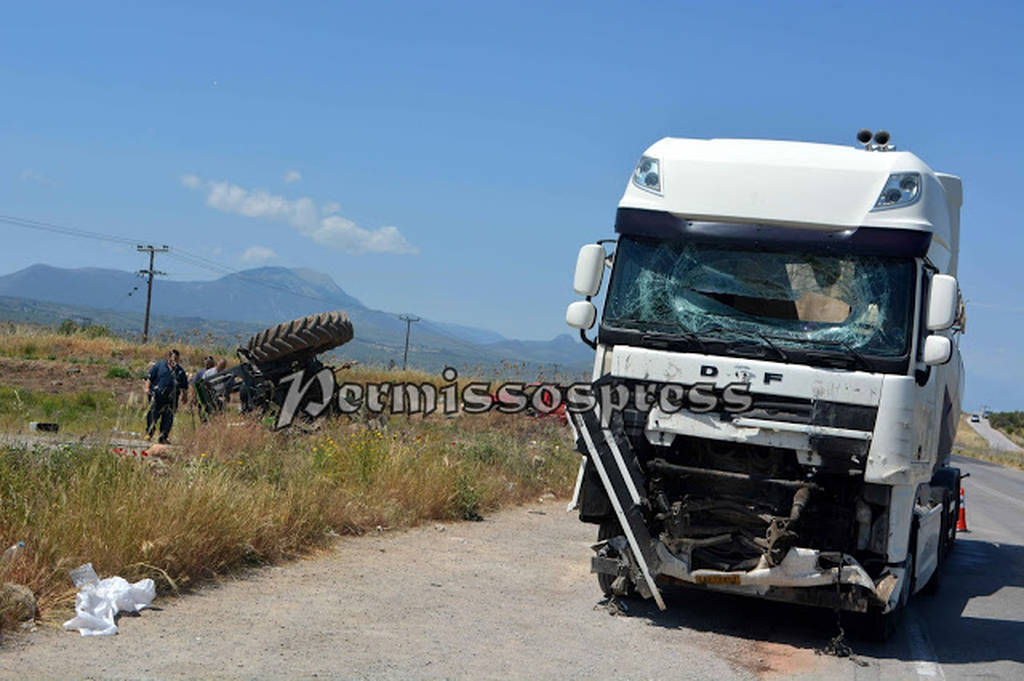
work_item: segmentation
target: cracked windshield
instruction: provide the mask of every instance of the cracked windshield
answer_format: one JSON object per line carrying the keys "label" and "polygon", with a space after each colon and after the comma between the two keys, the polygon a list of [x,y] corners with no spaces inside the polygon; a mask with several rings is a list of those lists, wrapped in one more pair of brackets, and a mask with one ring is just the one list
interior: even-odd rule
{"label": "cracked windshield", "polygon": [[914,287],[914,267],[910,261],[869,256],[822,254],[807,252],[770,252],[683,241],[662,241],[623,236],[615,256],[615,273],[608,295],[604,320],[608,325],[645,331],[708,334],[721,340],[749,340],[752,335],[778,343],[810,341],[879,356],[900,356],[908,350],[910,302]]}

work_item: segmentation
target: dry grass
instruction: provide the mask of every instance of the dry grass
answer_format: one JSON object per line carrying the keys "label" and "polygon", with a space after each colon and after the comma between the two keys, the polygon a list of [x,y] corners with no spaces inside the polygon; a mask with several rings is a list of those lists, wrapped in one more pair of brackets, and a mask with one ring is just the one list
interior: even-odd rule
{"label": "dry grass", "polygon": [[546,492],[568,494],[577,461],[566,429],[555,421],[496,415],[479,417],[394,419],[382,430],[371,429],[358,419],[335,419],[316,433],[272,432],[256,422],[223,415],[206,426],[178,430],[180,446],[168,458],[118,456],[105,447],[64,446],[54,449],[0,449],[0,547],[22,540],[27,547],[15,563],[0,567],[0,580],[26,584],[37,594],[44,612],[72,601],[73,593],[67,571],[90,560],[101,575],[118,574],[130,579],[152,576],[163,589],[177,588],[245,566],[282,560],[323,545],[339,534],[413,525],[426,520],[471,519],[506,504],[528,500]]}
{"label": "dry grass", "polygon": [[[117,574],[131,580],[152,576],[163,590],[182,588],[241,567],[289,559],[327,544],[337,535],[408,526],[430,520],[474,519],[501,506],[533,499],[544,493],[569,494],[578,461],[567,428],[554,421],[496,414],[450,418],[392,417],[386,422],[361,415],[321,421],[319,430],[311,433],[294,428],[279,433],[237,414],[223,414],[204,426],[186,411],[179,411],[172,436],[177,446],[163,456],[121,456],[106,446],[81,444],[30,448],[0,446],[0,549],[20,540],[26,544],[14,562],[0,566],[0,580],[27,584],[36,594],[44,615],[64,616],[53,609],[74,602],[68,570],[90,561],[102,576]],[[44,328],[7,325],[0,328],[0,354],[17,360],[109,365],[96,373],[130,373],[126,385],[172,346],[180,349],[186,367],[196,367],[206,354],[227,355],[227,349],[174,341],[143,346],[127,339],[78,332],[63,334]],[[0,384],[0,431],[20,432],[29,420],[58,420],[65,432],[106,442],[113,432],[142,430],[145,408],[134,394],[105,390],[59,392]],[[399,381],[443,383],[440,375],[358,366],[338,373],[339,382]]]}
{"label": "dry grass", "polygon": [[42,358],[56,359],[79,363],[120,364],[130,361],[148,362],[165,355],[172,346],[180,350],[184,360],[198,366],[204,356],[210,354],[211,348],[178,342],[182,339],[169,339],[165,342],[142,345],[132,340],[111,335],[94,336],[86,332],[63,334],[47,327],[8,324],[0,329],[0,356],[31,359]]}

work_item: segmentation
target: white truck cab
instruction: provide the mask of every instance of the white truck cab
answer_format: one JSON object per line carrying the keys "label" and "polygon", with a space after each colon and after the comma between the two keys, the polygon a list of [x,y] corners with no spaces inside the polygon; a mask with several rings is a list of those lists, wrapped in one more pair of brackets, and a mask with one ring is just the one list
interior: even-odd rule
{"label": "white truck cab", "polygon": [[[958,341],[965,319],[956,277],[962,195],[960,178],[934,171],[911,152],[893,150],[887,133],[860,132],[861,148],[796,142],[724,139],[661,139],[642,153],[618,205],[613,252],[603,242],[582,247],[573,286],[586,299],[570,304],[566,319],[595,350],[594,389],[611,398],[589,413],[573,413],[571,421],[583,459],[574,505],[583,521],[600,525],[599,546],[591,566],[607,594],[640,593],[664,607],[659,585],[669,582],[868,613],[883,636],[892,629],[895,614],[914,591],[936,584],[939,566],[954,541],[960,472],[948,465],[960,411],[963,370]],[[610,274],[595,340],[586,335],[598,319],[593,302],[608,267]]]}

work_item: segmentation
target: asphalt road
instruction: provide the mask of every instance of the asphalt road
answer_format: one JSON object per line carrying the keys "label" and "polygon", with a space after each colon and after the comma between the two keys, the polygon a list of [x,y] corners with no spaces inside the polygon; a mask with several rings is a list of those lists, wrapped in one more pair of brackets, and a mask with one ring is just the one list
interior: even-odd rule
{"label": "asphalt road", "polygon": [[630,602],[627,613],[610,616],[588,567],[594,533],[556,502],[504,511],[483,521],[346,539],[323,556],[253,573],[183,597],[158,599],[156,610],[121,619],[119,636],[99,639],[43,628],[20,641],[7,640],[0,648],[0,679],[451,679],[758,679],[791,678],[835,681],[993,679],[1024,679],[1024,472],[964,459],[957,463],[973,475],[965,481],[969,532],[959,537],[937,596],[914,598],[898,636],[886,645],[852,641],[856,661],[815,654],[836,631],[832,613],[680,588],[667,591],[668,612],[659,612],[648,602]]}
{"label": "asphalt road", "polygon": [[968,421],[971,427],[983,437],[987,440],[989,444],[993,449],[1001,451],[1020,451],[1022,448],[1013,442],[1004,434],[991,426],[987,418],[980,418],[978,422]]}

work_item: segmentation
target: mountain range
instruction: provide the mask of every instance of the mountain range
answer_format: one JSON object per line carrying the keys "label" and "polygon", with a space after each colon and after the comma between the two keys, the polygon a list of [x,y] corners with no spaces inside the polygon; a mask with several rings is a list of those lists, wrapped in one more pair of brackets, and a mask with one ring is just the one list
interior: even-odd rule
{"label": "mountain range", "polygon": [[[210,335],[229,344],[276,323],[327,310],[342,309],[352,318],[355,340],[335,351],[339,356],[373,364],[387,364],[391,359],[401,364],[407,324],[394,313],[371,309],[342,289],[329,275],[311,269],[264,267],[232,273],[213,281],[154,281],[150,335]],[[16,322],[54,324],[64,319],[86,318],[117,331],[141,331],[146,292],[145,281],[135,273],[101,268],[66,269],[39,264],[0,277],[0,318]],[[549,341],[514,341],[487,329],[424,319],[412,327],[409,354],[409,365],[435,372],[444,367],[492,369],[517,365],[525,375],[539,371],[569,375],[585,374],[592,361],[592,352],[571,334],[562,334]]]}

